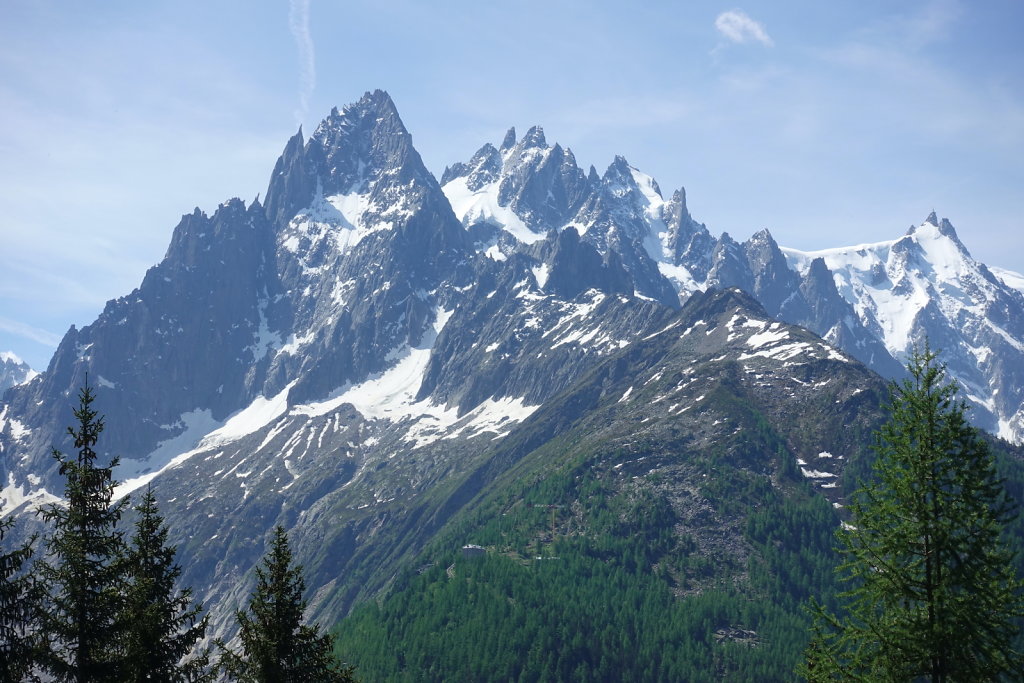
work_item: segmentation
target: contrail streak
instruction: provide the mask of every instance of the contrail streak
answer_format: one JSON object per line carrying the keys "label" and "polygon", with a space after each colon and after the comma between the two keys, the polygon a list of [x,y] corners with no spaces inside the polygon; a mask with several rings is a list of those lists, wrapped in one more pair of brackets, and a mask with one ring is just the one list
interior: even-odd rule
{"label": "contrail streak", "polygon": [[316,81],[314,46],[309,25],[309,19],[310,11],[309,0],[290,0],[289,7],[289,27],[298,48],[300,67],[299,105],[294,114],[299,126],[304,120],[309,110],[309,100],[315,87]]}

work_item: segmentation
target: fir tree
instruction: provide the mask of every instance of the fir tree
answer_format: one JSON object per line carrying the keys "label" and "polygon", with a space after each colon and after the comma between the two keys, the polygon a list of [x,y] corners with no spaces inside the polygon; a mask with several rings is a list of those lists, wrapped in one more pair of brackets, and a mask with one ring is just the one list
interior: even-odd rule
{"label": "fir tree", "polygon": [[104,426],[103,419],[92,406],[96,396],[87,383],[79,392],[79,406],[74,412],[78,427],[68,427],[78,453],[74,460],[55,449],[52,453],[59,464],[59,472],[66,477],[65,503],[55,503],[41,509],[42,518],[53,526],[46,538],[48,557],[36,565],[36,574],[48,593],[45,608],[41,613],[41,625],[48,642],[42,657],[43,668],[57,681],[92,682],[121,680],[124,672],[122,649],[124,588],[123,533],[117,528],[126,500],[112,504],[115,482],[111,472],[119,460],[115,457],[106,468],[97,466],[95,448]]}
{"label": "fir tree", "polygon": [[264,558],[261,566],[257,566],[257,586],[250,598],[247,610],[236,612],[242,651],[236,654],[221,643],[222,655],[221,665],[228,678],[239,681],[263,683],[334,682],[342,683],[354,680],[351,669],[339,665],[333,657],[331,636],[319,633],[319,629],[301,623],[306,603],[303,597],[305,587],[301,566],[292,565],[292,555],[284,529],[277,525],[269,552]]}
{"label": "fir tree", "polygon": [[837,570],[851,588],[841,594],[848,612],[841,619],[817,607],[816,635],[808,651],[802,673],[813,680],[843,679],[960,681],[1021,680],[1021,656],[1011,649],[1022,613],[1021,582],[1014,574],[1014,555],[1001,540],[1002,527],[1015,516],[987,443],[965,419],[966,404],[956,401],[956,386],[945,381],[945,369],[927,347],[908,362],[909,379],[892,386],[891,417],[876,436],[876,481],[863,486],[851,500],[851,521],[839,533],[844,559]]}
{"label": "fir tree", "polygon": [[[26,562],[30,559],[33,552],[34,537],[20,546],[7,552],[4,545],[0,546],[0,681],[17,681],[26,679],[34,666],[36,642],[38,637],[36,622],[38,597],[35,583],[23,571]],[[0,543],[14,523],[12,519],[0,520]]]}
{"label": "fir tree", "polygon": [[127,556],[128,589],[125,603],[127,631],[125,635],[126,681],[194,681],[204,679],[210,659],[207,651],[195,653],[189,660],[183,661],[206,635],[208,617],[201,616],[202,606],[193,603],[191,587],[178,591],[175,585],[182,571],[175,561],[176,548],[167,544],[168,530],[160,516],[152,490],[148,487],[136,509],[138,514],[135,530]]}

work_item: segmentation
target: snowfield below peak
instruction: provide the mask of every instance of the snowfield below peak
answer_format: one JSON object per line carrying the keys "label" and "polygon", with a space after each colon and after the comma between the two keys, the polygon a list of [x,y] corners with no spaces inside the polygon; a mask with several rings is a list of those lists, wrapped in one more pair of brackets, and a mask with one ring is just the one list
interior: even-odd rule
{"label": "snowfield below peak", "polygon": [[881,340],[892,356],[902,362],[926,342],[942,352],[942,358],[972,404],[980,425],[1017,444],[1024,440],[1024,390],[1004,369],[1024,364],[1024,319],[1011,312],[1024,310],[1024,277],[1009,271],[987,268],[972,258],[947,220],[940,221],[933,215],[897,240],[810,252],[782,249],[791,268],[806,275],[814,259],[821,258],[832,273],[837,290],[853,307],[862,324]]}
{"label": "snowfield below peak", "polygon": [[442,189],[458,219],[467,227],[477,223],[487,223],[504,230],[524,244],[531,244],[544,238],[544,234],[532,231],[518,215],[510,207],[500,205],[498,199],[499,185],[498,181],[487,184],[475,191],[469,189],[465,176],[452,180],[444,185]]}
{"label": "snowfield below peak", "polygon": [[[13,471],[8,476],[7,484],[0,490],[0,518],[4,517],[18,509],[24,507],[29,510],[35,510],[44,505],[60,502],[60,498],[50,493],[43,487],[33,489],[26,485],[16,484]],[[40,479],[29,474],[30,484],[38,485]]]}
{"label": "snowfield below peak", "polygon": [[898,359],[907,358],[915,344],[920,342],[920,317],[925,308],[936,304],[949,325],[960,325],[965,316],[984,317],[986,304],[994,300],[996,290],[1002,283],[986,276],[955,237],[931,222],[924,222],[899,240],[809,252],[783,249],[793,269],[806,274],[814,258],[821,258],[832,272],[836,286],[842,296],[853,305],[863,323],[877,332],[888,350]]}
{"label": "snowfield below peak", "polygon": [[299,212],[288,224],[279,237],[281,247],[295,256],[309,274],[315,274],[318,267],[323,265],[327,254],[343,255],[360,243],[368,235],[375,232],[393,229],[394,223],[384,220],[368,220],[368,214],[373,214],[373,206],[368,193],[354,193],[324,197],[318,191],[309,207]]}
{"label": "snowfield below peak", "polygon": [[1024,294],[1024,275],[1004,269],[990,266],[989,270],[1005,285]]}

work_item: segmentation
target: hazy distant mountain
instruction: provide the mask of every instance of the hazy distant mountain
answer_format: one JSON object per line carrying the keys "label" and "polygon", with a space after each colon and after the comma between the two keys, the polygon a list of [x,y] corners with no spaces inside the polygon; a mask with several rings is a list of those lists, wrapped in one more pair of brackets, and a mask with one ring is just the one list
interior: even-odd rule
{"label": "hazy distant mountain", "polygon": [[0,396],[8,388],[15,385],[27,383],[39,374],[16,355],[10,351],[0,352]]}
{"label": "hazy distant mountain", "polygon": [[964,390],[962,395],[972,403],[974,421],[980,426],[1018,444],[1024,439],[1024,294],[1012,284],[1019,284],[1021,277],[1003,270],[999,278],[988,267],[972,258],[949,221],[932,214],[920,225],[911,227],[899,240],[807,253],[787,249],[787,258],[797,271],[806,272],[818,258],[829,268],[842,296],[854,306],[859,320],[896,358],[906,358],[913,348],[927,344],[942,351],[942,359]]}

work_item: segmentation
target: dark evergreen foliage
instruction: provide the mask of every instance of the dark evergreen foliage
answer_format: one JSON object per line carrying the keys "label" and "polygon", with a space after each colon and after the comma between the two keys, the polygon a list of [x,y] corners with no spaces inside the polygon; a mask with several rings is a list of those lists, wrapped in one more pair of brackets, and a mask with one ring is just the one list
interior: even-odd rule
{"label": "dark evergreen foliage", "polygon": [[46,604],[41,613],[41,627],[47,641],[41,665],[57,681],[123,681],[125,665],[122,643],[125,630],[124,594],[125,574],[123,533],[116,528],[128,499],[112,504],[115,483],[112,473],[117,457],[106,467],[97,466],[95,446],[104,427],[103,419],[92,406],[96,396],[87,382],[79,394],[79,407],[73,411],[78,426],[67,428],[79,453],[74,460],[55,449],[52,453],[59,463],[59,472],[66,477],[64,503],[55,503],[41,509],[42,517],[53,526],[46,538],[48,557],[35,565],[36,575],[48,594]]}
{"label": "dark evergreen foliage", "polygon": [[305,586],[301,566],[292,564],[292,555],[283,526],[276,526],[270,548],[261,565],[257,567],[257,585],[246,610],[236,612],[242,653],[234,652],[221,643],[223,672],[232,680],[261,683],[337,682],[343,683],[355,680],[351,668],[339,665],[333,655],[333,642],[330,634],[321,634],[317,628],[302,623],[306,603],[303,597]]}
{"label": "dark evergreen foliage", "polygon": [[32,557],[34,537],[21,546],[8,550],[3,542],[5,536],[14,523],[12,519],[0,520],[0,681],[18,681],[27,678],[33,667],[38,634],[36,619],[38,614],[38,596],[36,585],[24,571],[25,563]]}
{"label": "dark evergreen foliage", "polygon": [[812,680],[846,679],[960,681],[1021,680],[1021,656],[1011,647],[1020,632],[1022,582],[1016,576],[1014,554],[1003,541],[1002,530],[1015,516],[986,441],[965,421],[965,404],[956,400],[957,386],[946,382],[945,369],[927,346],[908,363],[909,378],[892,386],[891,417],[877,435],[876,480],[863,486],[851,502],[851,523],[839,532],[843,561],[837,570],[849,588],[841,595],[847,611],[839,616],[819,607],[812,645],[807,650],[802,673]]}
{"label": "dark evergreen foliage", "polygon": [[473,543],[487,547],[487,555],[472,558],[448,551],[399,578],[387,599],[362,605],[337,627],[338,646],[369,681],[577,681],[624,680],[642,681],[787,680],[805,644],[808,621],[799,606],[807,591],[821,592],[832,579],[831,532],[837,522],[828,503],[808,491],[786,499],[769,489],[758,492],[767,498],[764,512],[751,517],[746,536],[759,551],[751,563],[751,587],[735,583],[732,572],[744,568],[719,566],[697,552],[693,539],[675,532],[678,520],[667,500],[656,492],[657,476],[647,476],[620,493],[584,469],[571,475],[553,475],[514,491],[501,512],[487,511],[484,519],[469,524]]}
{"label": "dark evergreen foliage", "polygon": [[209,655],[207,651],[192,652],[206,634],[208,617],[201,616],[202,606],[193,602],[191,588],[175,589],[181,570],[175,560],[176,547],[166,545],[168,531],[159,512],[152,490],[147,488],[137,508],[138,517],[135,526],[135,533],[127,553],[128,589],[125,603],[127,630],[125,634],[126,681],[199,681],[207,677]]}

